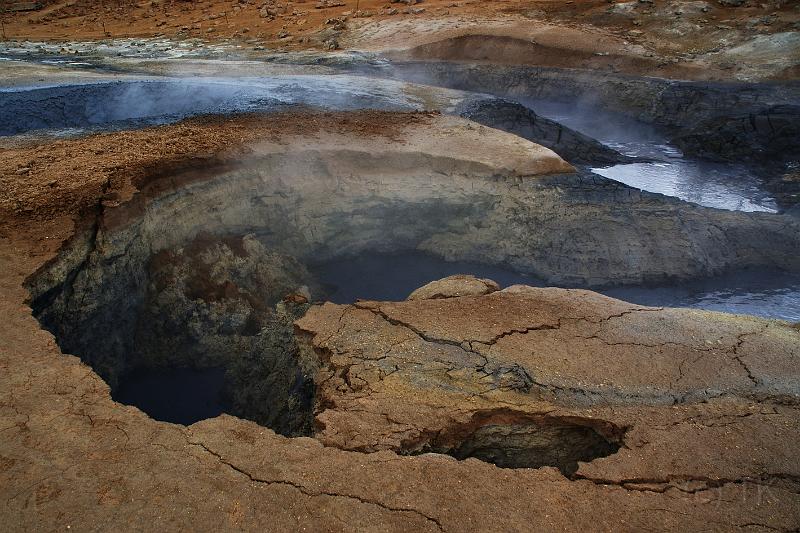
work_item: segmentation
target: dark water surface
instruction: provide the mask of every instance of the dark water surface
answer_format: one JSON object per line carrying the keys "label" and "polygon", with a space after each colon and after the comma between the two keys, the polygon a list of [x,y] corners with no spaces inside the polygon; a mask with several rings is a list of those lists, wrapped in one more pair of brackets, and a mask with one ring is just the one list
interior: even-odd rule
{"label": "dark water surface", "polygon": [[194,369],[188,368],[174,369],[145,369],[136,371],[123,378],[113,396],[114,401],[137,407],[154,419],[162,421],[186,425],[217,416],[225,412],[221,394],[223,386],[225,370],[221,368]]}
{"label": "dark water surface", "polygon": [[[503,287],[515,284],[546,286],[542,280],[515,272],[509,269],[466,262],[448,262],[428,254],[417,252],[409,252],[404,254],[369,254],[319,265],[313,269],[321,282],[330,286],[329,300],[335,303],[351,303],[358,299],[399,301],[404,299],[414,290],[428,282],[455,274],[470,274],[495,280]],[[599,289],[598,292],[636,304],[662,307],[686,307],[796,321],[800,321],[800,276],[771,271],[744,271],[723,276],[665,287],[628,287]]]}
{"label": "dark water surface", "polygon": [[504,287],[516,284],[525,284],[535,286],[543,286],[542,280],[514,272],[505,268],[460,261],[449,262],[425,253],[411,251],[401,254],[367,254],[326,263],[312,268],[312,272],[331,291],[325,296],[330,302],[343,304],[352,303],[358,299],[392,301],[401,301],[406,299],[414,290],[431,281],[455,274],[471,274],[479,277],[492,279]]}

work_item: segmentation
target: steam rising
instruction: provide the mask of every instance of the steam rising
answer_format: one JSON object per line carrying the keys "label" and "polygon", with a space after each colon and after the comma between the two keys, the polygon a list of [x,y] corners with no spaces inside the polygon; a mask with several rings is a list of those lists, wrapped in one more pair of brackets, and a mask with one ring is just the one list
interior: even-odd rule
{"label": "steam rising", "polygon": [[174,78],[50,87],[0,92],[0,135],[11,135],[38,129],[84,128],[101,125],[122,125],[139,122],[149,124],[166,123],[201,114],[227,114],[258,111],[272,111],[296,105],[322,108],[335,111],[365,109],[392,111],[425,110],[426,102],[401,82],[346,75],[325,76],[309,75],[293,75],[267,78]]}

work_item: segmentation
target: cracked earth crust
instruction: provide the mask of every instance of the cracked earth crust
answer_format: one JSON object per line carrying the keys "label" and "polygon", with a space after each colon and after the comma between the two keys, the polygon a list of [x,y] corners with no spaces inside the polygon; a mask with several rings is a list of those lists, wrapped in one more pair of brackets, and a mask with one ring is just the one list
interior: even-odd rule
{"label": "cracked earth crust", "polygon": [[[257,424],[226,415],[186,427],[154,421],[137,409],[112,402],[107,385],[75,356],[65,355],[32,316],[23,280],[53,257],[71,226],[62,219],[20,209],[4,221],[7,232],[0,241],[0,450],[0,521],[6,530],[100,530],[525,531],[582,531],[699,530],[793,531],[800,528],[800,469],[792,445],[800,439],[799,383],[800,330],[786,323],[709,312],[641,307],[580,290],[544,289],[516,286],[500,290],[485,282],[476,294],[448,297],[453,291],[431,290],[434,299],[314,306],[295,326],[301,349],[319,359],[314,437],[287,438]],[[571,435],[587,435],[614,445],[565,476],[557,467],[501,468],[473,457],[457,458],[431,451],[446,451],[493,428],[546,428],[568,448]],[[116,187],[107,177],[127,164],[121,161],[94,175],[98,182],[73,183],[63,196],[40,193],[51,213],[64,212],[68,198],[88,198],[81,189]]]}
{"label": "cracked earth crust", "polygon": [[[592,429],[620,447],[618,452],[583,463],[571,477],[575,487],[589,482],[597,489],[657,495],[674,504],[685,499],[716,505],[735,493],[747,502],[749,493],[770,492],[756,507],[782,490],[787,508],[797,507],[800,472],[784,444],[800,437],[796,364],[800,345],[797,329],[779,322],[700,311],[640,307],[585,291],[516,286],[487,294],[400,302],[361,302],[348,306],[329,304],[314,308],[296,324],[300,333],[323,362],[318,385],[317,438],[327,446],[366,452],[418,453],[449,448],[481,427],[515,424],[553,425],[567,422]],[[714,529],[733,529],[733,524],[715,524]],[[758,522],[765,530],[780,526]],[[477,464],[473,458],[463,464]]]}

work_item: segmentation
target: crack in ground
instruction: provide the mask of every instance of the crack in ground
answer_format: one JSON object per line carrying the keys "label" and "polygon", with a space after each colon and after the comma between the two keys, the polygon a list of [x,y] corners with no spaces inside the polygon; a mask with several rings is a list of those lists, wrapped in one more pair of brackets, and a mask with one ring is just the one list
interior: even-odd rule
{"label": "crack in ground", "polygon": [[[431,337],[412,325],[391,317],[379,307],[363,306],[356,302],[353,306],[359,309],[367,310],[379,316],[391,324],[403,327],[413,332],[427,342],[457,346],[468,352],[485,357],[483,354],[473,348],[473,343],[485,346],[492,346],[505,337],[518,334],[526,334],[533,331],[558,330],[562,328],[562,321],[567,320],[583,321],[593,324],[602,324],[616,318],[639,312],[659,312],[664,308],[636,308],[627,310],[620,313],[603,317],[597,320],[593,320],[589,317],[558,317],[555,324],[543,324],[506,330],[496,335],[487,341],[472,339],[466,339],[460,342],[452,340]],[[466,343],[471,349],[463,348]],[[592,338],[590,337],[582,337],[575,335],[579,338]]]}
{"label": "crack in ground", "polygon": [[759,383],[758,379],[753,374],[747,364],[743,361],[738,353],[738,351],[744,343],[746,337],[761,334],[765,332],[769,326],[764,324],[758,331],[742,333],[738,335],[736,344],[732,347],[733,357],[732,357],[742,368],[746,373],[751,382],[757,387]]}
{"label": "crack in ground", "polygon": [[[730,485],[743,485],[750,484],[764,486],[770,486],[777,481],[786,481],[794,486],[800,485],[800,476],[782,473],[768,473],[756,477],[728,478],[717,478],[682,476],[677,476],[665,478],[628,478],[616,480],[601,478],[595,478],[575,473],[574,480],[589,481],[597,485],[617,486],[626,490],[641,492],[649,492],[661,494],[673,489],[689,494],[694,494]],[[693,483],[702,484],[694,489],[686,486]],[[660,485],[655,488],[651,485]]]}
{"label": "crack in ground", "polygon": [[[360,309],[368,310],[393,325],[402,327],[411,331],[421,338],[424,341],[429,343],[451,345],[459,348],[466,352],[472,353],[486,359],[486,356],[472,347],[473,343],[491,346],[504,337],[515,334],[525,334],[532,331],[543,330],[554,330],[560,328],[560,323],[556,325],[546,324],[522,328],[514,328],[503,332],[486,342],[475,339],[466,339],[460,342],[453,340],[431,337],[422,331],[412,325],[391,317],[379,308],[362,306],[357,303],[354,306]],[[464,347],[465,343],[470,349]]]}
{"label": "crack in ground", "polygon": [[[585,317],[574,318],[570,317],[559,317],[556,325],[548,324],[508,330],[497,335],[488,342],[473,340],[457,341],[432,337],[410,324],[391,317],[380,308],[361,305],[357,302],[354,307],[369,311],[393,325],[402,327],[412,332],[425,342],[453,346],[482,358],[484,362],[477,367],[478,371],[488,375],[486,368],[489,364],[489,358],[482,352],[474,348],[474,343],[490,347],[502,338],[515,334],[526,334],[532,331],[557,330],[561,328],[564,320],[584,321],[594,324],[602,324],[616,318],[639,312],[659,312],[664,308],[634,308],[596,320]],[[590,403],[604,403],[610,405],[615,401],[625,403],[635,400],[646,403],[654,401],[654,397],[633,393],[619,393],[615,391],[593,390],[542,382],[537,380],[526,372],[530,378],[532,384],[555,395],[567,393],[574,399],[583,398]],[[761,334],[768,326],[764,326],[761,330],[740,334],[736,346],[703,347],[668,341],[661,343],[611,342],[604,339],[597,334],[586,336],[574,335],[581,340],[595,339],[609,346],[622,345],[655,348],[670,346],[681,347],[701,353],[691,364],[695,363],[706,354],[717,350],[725,352],[735,351],[743,343],[744,336]],[[704,399],[716,397],[712,392],[702,390],[679,393],[666,389],[663,393],[663,399],[674,404],[686,403],[698,395]],[[678,363],[678,376],[673,383],[680,381],[684,376],[684,360]],[[754,384],[759,384],[744,363],[736,356],[734,357],[743,367]]]}
{"label": "crack in ground", "polygon": [[218,462],[227,466],[236,472],[246,477],[255,483],[270,485],[280,485],[292,487],[307,496],[314,497],[325,496],[343,498],[353,500],[366,505],[374,505],[390,512],[406,512],[415,514],[434,524],[439,531],[445,531],[441,523],[438,519],[425,514],[416,509],[391,507],[381,502],[364,498],[359,496],[323,491],[311,491],[307,487],[285,480],[268,480],[257,477],[245,470],[226,460],[219,454],[209,448],[201,442],[196,442],[188,441],[188,444],[201,448],[209,454],[216,458]]}
{"label": "crack in ground", "polygon": [[670,341],[666,341],[661,343],[644,343],[629,341],[620,341],[616,342],[607,340],[596,334],[589,336],[574,335],[575,338],[586,340],[597,340],[608,346],[633,346],[645,348],[661,348],[669,346],[681,347],[700,352],[712,352],[721,349],[725,350],[725,348],[709,347],[699,347],[688,344]]}

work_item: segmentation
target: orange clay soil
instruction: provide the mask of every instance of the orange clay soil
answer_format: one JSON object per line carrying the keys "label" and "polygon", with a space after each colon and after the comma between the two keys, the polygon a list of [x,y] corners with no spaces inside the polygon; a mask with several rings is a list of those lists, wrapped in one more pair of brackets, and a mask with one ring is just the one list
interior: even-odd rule
{"label": "orange clay soil", "polygon": [[[621,35],[631,42],[647,41],[658,53],[667,54],[702,50],[719,43],[713,32],[730,29],[753,35],[795,31],[800,15],[792,1],[768,0],[734,8],[721,6],[717,1],[709,2],[700,14],[683,11],[683,3],[660,0],[641,3],[632,17],[608,10],[619,2],[605,0],[529,0],[525,1],[425,0],[408,8],[405,3],[392,3],[388,0],[322,0],[331,7],[317,8],[321,2],[289,0],[250,1],[210,0],[187,1],[175,0],[134,1],[50,0],[40,10],[5,14],[5,39],[81,40],[162,35],[170,37],[178,34],[212,40],[235,37],[245,41],[292,49],[319,48],[324,46],[320,32],[331,27],[336,18],[347,20],[347,30],[367,22],[404,18],[419,22],[446,17],[464,18],[503,17],[529,23],[548,22],[587,30],[586,40],[591,43],[598,31]],[[699,23],[701,28],[671,35],[663,32],[665,25],[679,25],[685,20]]]}

